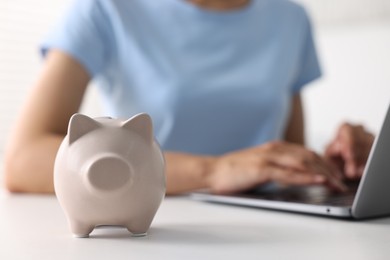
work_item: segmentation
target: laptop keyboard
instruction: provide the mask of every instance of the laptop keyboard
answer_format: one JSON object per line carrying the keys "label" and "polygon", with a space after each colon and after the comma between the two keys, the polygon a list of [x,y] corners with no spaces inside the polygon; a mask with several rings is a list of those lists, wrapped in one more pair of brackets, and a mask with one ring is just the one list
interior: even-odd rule
{"label": "laptop keyboard", "polygon": [[[341,206],[345,206],[352,205],[355,195],[355,193],[351,194],[337,194],[331,195],[317,196],[319,197],[313,199],[313,203],[313,204],[322,205]],[[314,202],[315,200],[316,202],[315,204]]]}
{"label": "laptop keyboard", "polygon": [[348,206],[352,205],[358,186],[358,182],[353,182],[345,184],[348,186],[348,191],[344,193],[335,192],[323,186],[309,186],[279,187],[275,187],[258,188],[242,195],[242,197],[251,198],[258,198],[270,200],[301,203],[317,205],[342,206]]}

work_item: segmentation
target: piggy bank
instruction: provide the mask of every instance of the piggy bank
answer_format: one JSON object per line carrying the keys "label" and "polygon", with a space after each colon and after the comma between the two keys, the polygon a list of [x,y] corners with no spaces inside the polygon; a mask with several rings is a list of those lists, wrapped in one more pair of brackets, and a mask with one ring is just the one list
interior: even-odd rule
{"label": "piggy bank", "polygon": [[59,149],[56,157],[54,169],[54,185],[57,198],[66,215],[71,231],[75,237],[88,237],[95,227],[101,225],[118,225],[126,227],[133,235],[145,235],[165,195],[165,177],[164,170],[165,166],[163,154],[158,144],[154,138],[151,118],[146,114],[139,114],[126,121],[108,118],[99,118],[93,119],[81,114],[76,114],[71,117],[68,128],[68,132]]}

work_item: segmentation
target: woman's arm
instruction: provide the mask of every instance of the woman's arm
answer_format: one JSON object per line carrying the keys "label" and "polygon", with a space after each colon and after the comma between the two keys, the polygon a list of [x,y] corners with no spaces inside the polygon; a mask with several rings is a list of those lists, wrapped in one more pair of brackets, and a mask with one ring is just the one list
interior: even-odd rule
{"label": "woman's arm", "polygon": [[205,188],[217,193],[230,193],[245,190],[270,181],[293,185],[303,185],[319,183],[325,183],[338,190],[344,190],[345,188],[339,180],[338,172],[328,164],[318,155],[304,148],[304,128],[302,102],[299,94],[293,97],[292,108],[285,135],[285,142],[273,142],[217,156],[196,156],[189,154],[170,152],[165,153],[167,165],[167,194],[174,194],[193,190]]}
{"label": "woman's arm", "polygon": [[59,146],[66,133],[68,121],[72,114],[77,112],[79,108],[90,77],[88,73],[81,64],[66,54],[60,51],[53,50],[49,52],[42,70],[35,84],[30,92],[19,116],[17,119],[8,143],[5,156],[5,184],[8,189],[13,192],[33,192],[52,193],[54,189],[53,186],[53,170],[54,160]]}

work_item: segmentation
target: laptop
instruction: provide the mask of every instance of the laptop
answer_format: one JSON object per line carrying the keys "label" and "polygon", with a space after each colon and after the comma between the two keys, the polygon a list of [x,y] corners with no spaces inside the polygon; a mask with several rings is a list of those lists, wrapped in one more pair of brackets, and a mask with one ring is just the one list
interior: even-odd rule
{"label": "laptop", "polygon": [[346,183],[350,190],[346,193],[339,193],[332,191],[326,187],[320,185],[316,186],[294,186],[284,187],[274,184],[266,185],[244,193],[228,195],[218,195],[205,192],[195,192],[190,195],[194,200],[260,208],[294,212],[342,218],[347,218],[360,219],[385,216],[390,215],[390,105],[379,133],[376,137],[370,152],[363,175],[359,182]]}

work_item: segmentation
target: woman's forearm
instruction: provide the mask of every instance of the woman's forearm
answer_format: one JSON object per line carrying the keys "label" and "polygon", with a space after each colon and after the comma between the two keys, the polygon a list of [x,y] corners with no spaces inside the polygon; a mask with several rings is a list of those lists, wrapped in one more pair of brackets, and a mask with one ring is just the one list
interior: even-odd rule
{"label": "woman's forearm", "polygon": [[5,178],[5,185],[8,190],[12,192],[48,193],[54,193],[53,176],[54,161],[59,146],[64,136],[56,135],[48,135],[44,137],[38,138],[34,142],[30,143],[19,149],[11,151],[8,151],[5,160],[4,170]]}
{"label": "woman's forearm", "polygon": [[211,156],[195,155],[183,153],[171,152],[165,152],[166,168],[167,194],[172,195],[186,192],[191,191],[198,189],[208,188],[208,184],[207,179],[208,174],[211,170],[212,164],[215,159]]}

